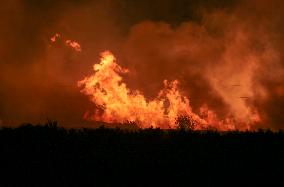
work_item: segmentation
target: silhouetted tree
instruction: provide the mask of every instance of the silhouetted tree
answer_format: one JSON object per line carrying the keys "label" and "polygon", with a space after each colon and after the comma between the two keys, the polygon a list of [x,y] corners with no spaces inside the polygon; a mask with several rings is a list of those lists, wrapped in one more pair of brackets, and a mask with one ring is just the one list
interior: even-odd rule
{"label": "silhouetted tree", "polygon": [[183,130],[194,130],[195,126],[196,128],[196,123],[194,119],[190,116],[186,115],[179,115],[176,119],[175,124],[176,124],[178,129]]}

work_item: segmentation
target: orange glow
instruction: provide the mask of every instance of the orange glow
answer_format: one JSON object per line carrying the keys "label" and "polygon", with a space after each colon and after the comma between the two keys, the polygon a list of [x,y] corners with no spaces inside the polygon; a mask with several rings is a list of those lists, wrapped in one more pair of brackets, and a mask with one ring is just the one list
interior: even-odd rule
{"label": "orange glow", "polygon": [[51,42],[56,42],[57,39],[60,38],[60,34],[56,33],[55,35],[50,38]]}
{"label": "orange glow", "polygon": [[129,70],[121,67],[117,64],[116,59],[112,53],[108,51],[104,51],[101,55],[100,63],[93,66],[95,73],[92,75],[78,82],[78,86],[82,88],[81,92],[89,96],[91,101],[96,105],[98,109],[92,113],[88,112],[85,113],[84,118],[88,120],[122,123],[129,121],[135,122],[142,128],[152,127],[161,128],[176,128],[176,120],[179,115],[186,115],[193,119],[196,125],[196,129],[201,129],[214,128],[219,130],[250,129],[252,125],[260,121],[260,118],[257,112],[250,112],[254,114],[245,121],[237,118],[237,116],[232,116],[225,118],[227,119],[220,120],[215,112],[211,110],[205,105],[201,107],[199,114],[193,112],[191,107],[189,98],[181,94],[178,88],[179,81],[175,80],[171,82],[164,79],[164,88],[161,90],[156,98],[152,100],[147,100],[141,92],[137,90],[130,90],[124,82],[120,74],[128,73]]}
{"label": "orange glow", "polygon": [[[82,51],[81,46],[79,43],[73,40],[67,39],[65,42],[65,44],[66,46],[71,48],[78,52],[81,52]],[[54,34],[50,39],[51,43],[55,43],[60,37],[61,39],[61,35],[58,33]]]}
{"label": "orange glow", "polygon": [[67,41],[65,42],[67,46],[68,46],[72,48],[76,51],[81,52],[82,51],[81,48],[80,44],[78,42],[69,40],[65,40]]}

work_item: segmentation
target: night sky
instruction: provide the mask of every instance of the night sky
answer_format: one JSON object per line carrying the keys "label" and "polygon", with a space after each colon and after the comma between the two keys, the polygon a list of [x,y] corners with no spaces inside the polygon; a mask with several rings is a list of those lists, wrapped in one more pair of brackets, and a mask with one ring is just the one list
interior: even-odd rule
{"label": "night sky", "polygon": [[[57,120],[63,127],[94,127],[94,122],[83,120],[84,112],[93,110],[96,106],[83,94],[77,86],[77,82],[92,73],[92,65],[98,62],[100,53],[105,50],[110,50],[117,58],[120,65],[129,69],[129,73],[122,76],[130,89],[139,89],[148,100],[156,97],[163,85],[163,79],[171,80],[178,79],[183,94],[189,97],[193,111],[197,112],[200,106],[205,104],[221,118],[228,115],[233,115],[240,118],[244,116],[246,107],[257,112],[262,120],[255,126],[274,129],[284,129],[284,61],[282,52],[284,48],[284,2],[275,0],[250,0],[246,1],[228,0],[221,1],[215,0],[114,0],[55,0],[12,0],[1,2],[0,13],[0,125],[13,126],[28,122],[35,123],[44,122],[48,119]],[[77,52],[63,44],[68,38],[81,44],[82,52]],[[61,37],[53,43],[49,40],[56,33],[60,33]]]}

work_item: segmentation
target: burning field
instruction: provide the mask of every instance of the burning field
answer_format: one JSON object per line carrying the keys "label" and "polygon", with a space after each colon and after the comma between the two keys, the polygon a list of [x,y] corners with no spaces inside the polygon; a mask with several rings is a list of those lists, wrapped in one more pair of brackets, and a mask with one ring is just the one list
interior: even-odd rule
{"label": "burning field", "polygon": [[99,108],[92,113],[86,113],[83,118],[98,121],[102,121],[111,123],[114,122],[124,123],[129,121],[137,123],[139,127],[146,128],[152,127],[157,128],[176,128],[176,121],[179,116],[189,116],[192,121],[197,124],[197,129],[205,129],[214,128],[220,130],[250,129],[252,125],[261,121],[257,113],[252,113],[250,106],[245,107],[246,114],[241,118],[237,118],[238,116],[227,117],[223,120],[219,120],[215,112],[211,110],[205,105],[200,108],[200,112],[197,114],[192,111],[189,99],[181,94],[178,88],[178,79],[171,82],[167,80],[163,80],[164,87],[153,100],[146,100],[145,96],[137,90],[130,90],[124,82],[120,74],[128,72],[128,69],[124,69],[117,64],[114,56],[110,51],[106,51],[101,54],[101,59],[100,63],[93,66],[95,73],[91,76],[84,79],[78,82],[78,86],[83,88],[81,92],[90,96],[90,100]]}
{"label": "burning field", "polygon": [[234,0],[226,1],[175,2],[170,0],[162,1],[138,1],[134,3],[126,0],[118,1],[64,1],[54,4],[47,1],[40,3],[14,0],[9,2],[5,2],[1,9],[1,28],[0,55],[2,59],[0,65],[0,126],[14,126],[25,122],[38,123],[50,119],[57,120],[63,127],[96,127],[96,122],[105,122],[109,124],[119,124],[132,123],[141,128],[149,128],[174,129],[178,127],[178,120],[183,117],[198,130],[215,129],[222,131],[235,130],[254,130],[260,128],[283,129],[284,120],[283,116],[284,98],[283,25],[283,2],[275,0],[271,1],[260,0],[238,1]]}
{"label": "burning field", "polygon": [[0,186],[212,186],[284,186],[284,40],[284,0],[10,0],[1,2],[0,11],[0,154],[1,166]]}

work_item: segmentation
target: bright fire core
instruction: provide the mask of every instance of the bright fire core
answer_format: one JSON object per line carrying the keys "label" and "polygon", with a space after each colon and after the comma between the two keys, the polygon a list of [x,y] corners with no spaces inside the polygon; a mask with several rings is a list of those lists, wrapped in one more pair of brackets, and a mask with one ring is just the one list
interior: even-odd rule
{"label": "bright fire core", "polygon": [[101,55],[100,63],[93,66],[95,73],[92,75],[78,82],[78,86],[82,88],[81,92],[89,96],[91,101],[95,104],[97,109],[93,112],[86,112],[84,118],[88,120],[101,121],[112,123],[116,123],[135,122],[139,127],[144,128],[152,127],[157,128],[176,128],[176,120],[178,116],[188,116],[196,123],[196,129],[205,129],[212,128],[220,130],[231,130],[238,129],[243,130],[252,128],[254,124],[258,123],[260,119],[257,112],[252,113],[244,119],[239,119],[232,115],[223,119],[219,119],[216,113],[205,105],[201,106],[198,113],[194,113],[190,104],[189,98],[180,94],[178,87],[178,80],[171,81],[164,80],[164,88],[160,91],[155,99],[148,101],[140,91],[136,90],[130,90],[124,82],[120,74],[128,73],[128,69],[124,69],[118,65],[116,59],[112,53],[108,51],[104,51]]}

